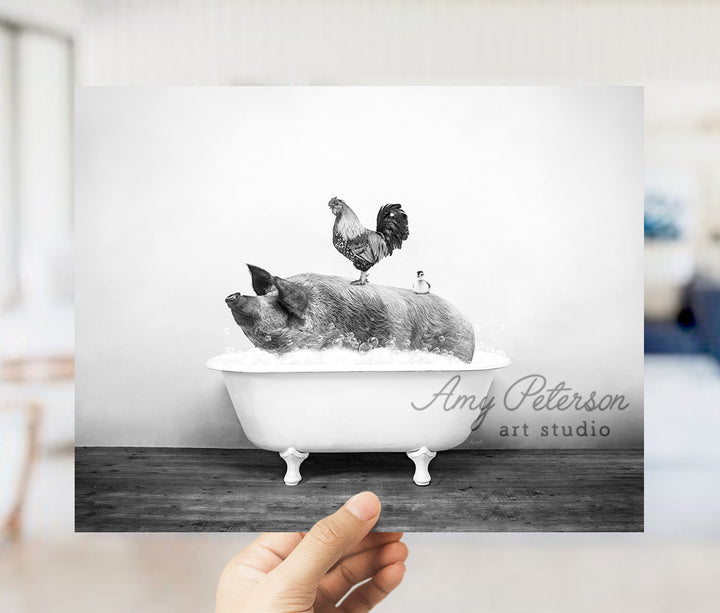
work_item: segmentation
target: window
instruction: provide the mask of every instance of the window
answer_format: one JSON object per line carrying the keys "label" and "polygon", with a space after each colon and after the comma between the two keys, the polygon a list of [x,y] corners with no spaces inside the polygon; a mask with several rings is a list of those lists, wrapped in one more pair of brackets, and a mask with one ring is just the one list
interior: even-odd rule
{"label": "window", "polygon": [[67,300],[72,297],[72,112],[73,40],[63,33],[3,20],[0,16],[0,311],[30,302]]}

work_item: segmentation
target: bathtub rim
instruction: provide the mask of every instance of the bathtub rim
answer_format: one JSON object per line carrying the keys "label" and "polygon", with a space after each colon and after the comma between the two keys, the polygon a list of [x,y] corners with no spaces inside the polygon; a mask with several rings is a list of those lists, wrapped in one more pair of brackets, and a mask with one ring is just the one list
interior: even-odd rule
{"label": "bathtub rim", "polygon": [[220,356],[211,357],[206,363],[206,367],[211,370],[222,372],[263,374],[261,373],[322,373],[385,372],[389,373],[398,372],[466,372],[496,370],[510,366],[512,362],[507,356],[498,354],[491,354],[497,356],[497,362],[478,364],[460,362],[456,364],[445,364],[441,365],[433,364],[359,364],[355,365],[347,364],[334,365],[330,364],[277,364],[269,365],[265,364],[236,366],[216,364],[212,363]]}

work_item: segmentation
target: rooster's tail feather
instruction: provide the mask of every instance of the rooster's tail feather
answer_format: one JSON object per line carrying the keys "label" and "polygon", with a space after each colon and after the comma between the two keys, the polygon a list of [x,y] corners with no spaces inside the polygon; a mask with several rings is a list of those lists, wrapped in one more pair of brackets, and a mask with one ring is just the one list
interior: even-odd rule
{"label": "rooster's tail feather", "polygon": [[403,241],[407,239],[409,235],[409,230],[407,214],[403,210],[400,204],[386,204],[380,208],[377,218],[377,233],[383,237],[387,247],[389,256],[395,248],[400,249]]}

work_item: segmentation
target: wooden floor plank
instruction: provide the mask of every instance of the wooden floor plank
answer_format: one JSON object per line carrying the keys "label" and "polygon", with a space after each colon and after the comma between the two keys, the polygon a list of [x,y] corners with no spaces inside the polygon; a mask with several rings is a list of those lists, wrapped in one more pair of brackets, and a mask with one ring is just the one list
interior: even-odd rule
{"label": "wooden floor plank", "polygon": [[413,463],[402,454],[383,453],[313,454],[302,464],[303,481],[295,488],[283,485],[285,465],[278,455],[260,450],[86,447],[76,449],[76,531],[262,531],[306,530],[315,520],[337,508],[351,495],[368,488],[376,493],[384,504],[378,531],[643,531],[643,452],[639,450],[608,451],[580,450],[452,450],[439,453],[431,464],[432,484],[421,488],[412,483]]}

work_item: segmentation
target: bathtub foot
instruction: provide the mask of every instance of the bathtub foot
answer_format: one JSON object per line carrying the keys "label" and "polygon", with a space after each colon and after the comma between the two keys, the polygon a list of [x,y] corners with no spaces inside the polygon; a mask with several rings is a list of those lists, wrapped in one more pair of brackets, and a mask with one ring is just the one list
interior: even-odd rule
{"label": "bathtub foot", "polygon": [[291,447],[279,454],[285,461],[287,465],[287,470],[284,479],[285,485],[292,486],[296,485],[301,481],[300,468],[301,463],[309,456],[309,453],[301,452],[297,451],[294,447]]}
{"label": "bathtub foot", "polygon": [[436,452],[431,451],[426,447],[422,447],[419,449],[411,452],[407,452],[407,456],[415,463],[415,472],[413,478],[416,485],[423,486],[429,485],[431,479],[428,468],[431,460],[436,456]]}

